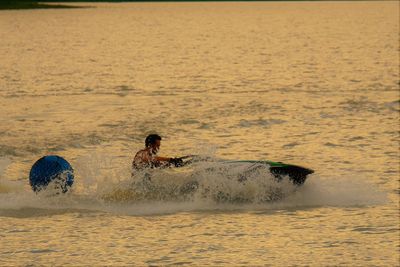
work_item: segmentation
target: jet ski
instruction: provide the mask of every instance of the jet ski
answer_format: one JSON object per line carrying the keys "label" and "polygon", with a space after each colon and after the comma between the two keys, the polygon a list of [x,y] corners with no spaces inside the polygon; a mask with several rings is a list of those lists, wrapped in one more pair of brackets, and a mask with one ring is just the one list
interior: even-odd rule
{"label": "jet ski", "polygon": [[278,181],[282,180],[286,175],[294,185],[303,185],[308,175],[314,173],[314,170],[307,168],[295,165],[278,162],[268,161],[244,160],[242,161],[234,161],[229,163],[250,163],[258,166],[265,165],[269,167],[270,172]]}
{"label": "jet ski", "polygon": [[[156,201],[190,199],[195,192],[199,192],[207,198],[210,192],[219,191],[214,195],[211,194],[213,199],[219,202],[232,201],[248,201],[241,196],[236,196],[221,188],[216,187],[211,189],[202,185],[198,178],[206,176],[210,173],[216,177],[220,174],[228,179],[236,180],[245,187],[247,182],[256,177],[264,172],[269,172],[271,175],[278,183],[284,179],[291,182],[296,186],[300,186],[304,184],[308,175],[313,173],[313,170],[300,166],[278,162],[263,160],[225,160],[208,157],[194,155],[184,156],[185,157],[176,158],[168,165],[161,168],[148,169],[141,172],[136,172],[132,173],[132,180],[126,181],[117,186],[111,192],[104,194],[103,199],[107,201],[127,201],[158,200]],[[277,192],[272,188],[266,196],[266,199],[271,200],[281,199],[283,195],[280,192],[278,187]],[[177,179],[170,179],[176,176]]]}
{"label": "jet ski", "polygon": [[[251,172],[255,171],[261,167],[267,167],[270,173],[279,181],[280,181],[287,176],[293,184],[298,186],[302,185],[310,174],[314,173],[314,170],[304,167],[280,162],[276,162],[267,160],[220,160],[216,161],[226,165],[231,165],[247,163],[249,164],[248,170],[244,174],[240,176],[239,181],[244,181],[247,179],[245,174]],[[180,157],[177,165],[176,163],[174,167],[181,167],[201,161],[211,161],[211,158],[206,158],[194,155]],[[214,162],[216,160],[212,160]]]}

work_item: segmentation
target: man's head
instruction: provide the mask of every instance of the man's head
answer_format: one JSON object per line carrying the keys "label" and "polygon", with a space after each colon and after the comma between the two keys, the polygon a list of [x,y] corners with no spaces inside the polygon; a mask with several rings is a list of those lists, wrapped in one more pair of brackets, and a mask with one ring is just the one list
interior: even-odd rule
{"label": "man's head", "polygon": [[160,143],[162,139],[158,134],[151,134],[147,136],[145,140],[145,144],[146,148],[148,148],[150,147],[152,152],[155,154],[158,152],[160,145]]}

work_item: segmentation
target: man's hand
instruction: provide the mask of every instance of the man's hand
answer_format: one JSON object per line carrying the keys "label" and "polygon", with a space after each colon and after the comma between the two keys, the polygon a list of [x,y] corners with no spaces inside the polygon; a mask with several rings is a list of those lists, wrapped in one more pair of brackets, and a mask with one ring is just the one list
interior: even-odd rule
{"label": "man's hand", "polygon": [[169,163],[174,165],[176,167],[180,167],[184,165],[184,163],[182,159],[180,158],[171,158],[169,161]]}

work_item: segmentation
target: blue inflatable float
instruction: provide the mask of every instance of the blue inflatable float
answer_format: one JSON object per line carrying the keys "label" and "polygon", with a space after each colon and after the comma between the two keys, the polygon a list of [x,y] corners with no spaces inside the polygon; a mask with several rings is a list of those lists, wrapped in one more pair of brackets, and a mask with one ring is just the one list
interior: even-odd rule
{"label": "blue inflatable float", "polygon": [[55,155],[49,155],[41,158],[35,162],[30,171],[29,180],[33,191],[38,192],[42,190],[47,188],[50,183],[52,184],[51,189],[58,193],[66,193],[73,183],[74,179],[73,169],[69,163],[63,158]]}

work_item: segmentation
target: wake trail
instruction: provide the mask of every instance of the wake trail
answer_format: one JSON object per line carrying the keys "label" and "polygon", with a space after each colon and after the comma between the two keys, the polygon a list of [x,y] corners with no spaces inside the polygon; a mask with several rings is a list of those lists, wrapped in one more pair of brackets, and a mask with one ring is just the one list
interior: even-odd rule
{"label": "wake trail", "polygon": [[[82,158],[73,164],[79,167],[76,183],[71,191],[66,194],[35,194],[21,181],[8,181],[4,175],[9,161],[2,159],[0,163],[0,216],[38,216],[74,212],[101,212],[128,215],[142,215],[171,214],[181,212],[246,211],[257,210],[296,209],[382,205],[388,201],[386,193],[356,174],[345,177],[321,177],[316,174],[310,175],[303,186],[298,187],[294,185],[286,178],[279,182],[262,167],[248,174],[246,181],[239,181],[241,176],[248,168],[246,163],[238,164],[233,168],[229,168],[217,162],[195,164],[191,169],[166,169],[152,173],[150,187],[143,178],[135,181],[131,176],[129,168],[120,168],[120,162],[109,160],[107,165],[104,161],[97,165],[93,163],[93,158]],[[183,189],[186,184],[196,182],[196,187]],[[97,157],[94,161],[102,161],[101,157]]]}

